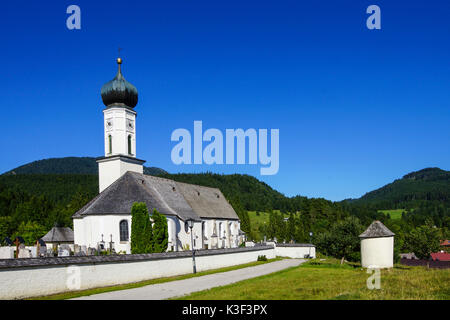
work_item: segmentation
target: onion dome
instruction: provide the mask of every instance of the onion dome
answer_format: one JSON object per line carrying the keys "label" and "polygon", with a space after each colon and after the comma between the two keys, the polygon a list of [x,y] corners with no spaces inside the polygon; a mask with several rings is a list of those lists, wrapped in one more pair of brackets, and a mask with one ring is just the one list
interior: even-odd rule
{"label": "onion dome", "polygon": [[125,107],[133,108],[137,105],[138,99],[138,93],[136,87],[127,81],[126,81],[121,72],[122,59],[118,57],[117,62],[118,66],[118,70],[117,74],[114,79],[103,85],[101,92],[102,99],[104,104],[108,107],[120,106]]}

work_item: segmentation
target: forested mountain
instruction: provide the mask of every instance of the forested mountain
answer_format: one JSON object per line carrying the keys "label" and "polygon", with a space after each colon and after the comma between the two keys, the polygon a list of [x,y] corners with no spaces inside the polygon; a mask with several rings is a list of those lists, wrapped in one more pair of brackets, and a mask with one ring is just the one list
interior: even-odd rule
{"label": "forested mountain", "polygon": [[367,193],[359,199],[350,201],[357,204],[366,204],[379,209],[390,209],[401,208],[412,209],[426,202],[432,201],[441,203],[450,204],[450,171],[445,171],[438,168],[427,168],[422,170],[410,173],[397,180],[378,189]]}
{"label": "forested mountain", "polygon": [[[375,219],[380,220],[396,233],[401,244],[402,235],[416,227],[425,224],[434,225],[446,231],[450,222],[450,172],[435,168],[430,168],[411,173],[377,190],[368,193],[359,199],[334,202],[324,199],[312,199],[301,196],[287,197],[254,177],[240,174],[225,175],[211,173],[189,174],[170,174],[159,168],[145,168],[145,173],[159,176],[183,182],[219,188],[241,218],[241,228],[248,233],[250,238],[260,239],[262,235],[274,236],[287,241],[294,239],[298,242],[309,242],[309,232],[318,235],[327,233],[337,222],[356,217],[361,225],[366,227]],[[64,158],[37,161],[14,169],[0,176],[0,240],[7,236],[21,235],[30,241],[44,234],[56,223],[66,226],[72,227],[71,216],[98,193],[98,169],[94,158]],[[271,220],[265,228],[252,228],[247,211],[266,212],[271,213]],[[378,210],[402,208],[407,210],[401,220],[394,221]],[[288,223],[282,219],[286,216],[290,217]]]}
{"label": "forested mountain", "polygon": [[[5,175],[24,174],[94,174],[98,174],[98,165],[95,158],[91,157],[68,157],[64,158],[54,158],[35,161],[18,167],[5,173]],[[144,167],[144,174],[154,175],[163,174],[167,172],[162,169],[154,167]]]}

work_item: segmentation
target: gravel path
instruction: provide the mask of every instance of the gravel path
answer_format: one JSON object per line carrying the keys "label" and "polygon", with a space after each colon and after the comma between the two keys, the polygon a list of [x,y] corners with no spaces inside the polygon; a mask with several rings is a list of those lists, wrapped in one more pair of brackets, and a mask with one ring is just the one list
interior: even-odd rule
{"label": "gravel path", "polygon": [[195,292],[226,285],[248,279],[257,277],[279,271],[290,267],[297,266],[306,261],[302,259],[285,259],[279,261],[251,267],[244,268],[236,270],[180,280],[146,286],[138,288],[123,290],[109,292],[76,298],[75,300],[161,300],[170,298],[183,296]]}

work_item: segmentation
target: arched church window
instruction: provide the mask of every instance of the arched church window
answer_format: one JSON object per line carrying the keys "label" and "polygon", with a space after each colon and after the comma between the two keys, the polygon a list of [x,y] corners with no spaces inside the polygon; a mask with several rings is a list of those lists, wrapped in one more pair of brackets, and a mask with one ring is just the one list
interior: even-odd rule
{"label": "arched church window", "polygon": [[128,154],[131,155],[132,155],[132,148],[131,139],[131,135],[129,135],[128,138]]}
{"label": "arched church window", "polygon": [[112,154],[112,136],[110,135],[108,136],[109,150],[109,154]]}
{"label": "arched church window", "polygon": [[128,221],[127,220],[124,220],[120,221],[120,241],[128,241],[129,237],[128,225]]}

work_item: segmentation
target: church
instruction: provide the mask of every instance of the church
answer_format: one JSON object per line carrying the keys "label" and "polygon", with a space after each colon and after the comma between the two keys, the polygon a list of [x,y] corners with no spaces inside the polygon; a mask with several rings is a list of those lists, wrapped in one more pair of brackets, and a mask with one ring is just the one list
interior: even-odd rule
{"label": "church", "polygon": [[[131,224],[131,207],[136,202],[145,202],[151,215],[154,208],[168,219],[168,251],[191,250],[193,241],[193,249],[234,248],[243,242],[243,233],[240,229],[240,219],[219,189],[177,182],[172,180],[143,174],[143,165],[145,161],[137,158],[136,145],[136,113],[134,109],[138,102],[137,88],[123,78],[121,69],[122,59],[117,58],[118,72],[114,79],[105,84],[101,90],[102,101],[106,107],[103,111],[104,117],[104,156],[97,159],[99,171],[99,194],[81,209],[73,215],[74,237],[74,244],[88,248],[111,248],[118,252],[130,254]],[[188,221],[193,221],[193,228],[189,227]]]}

